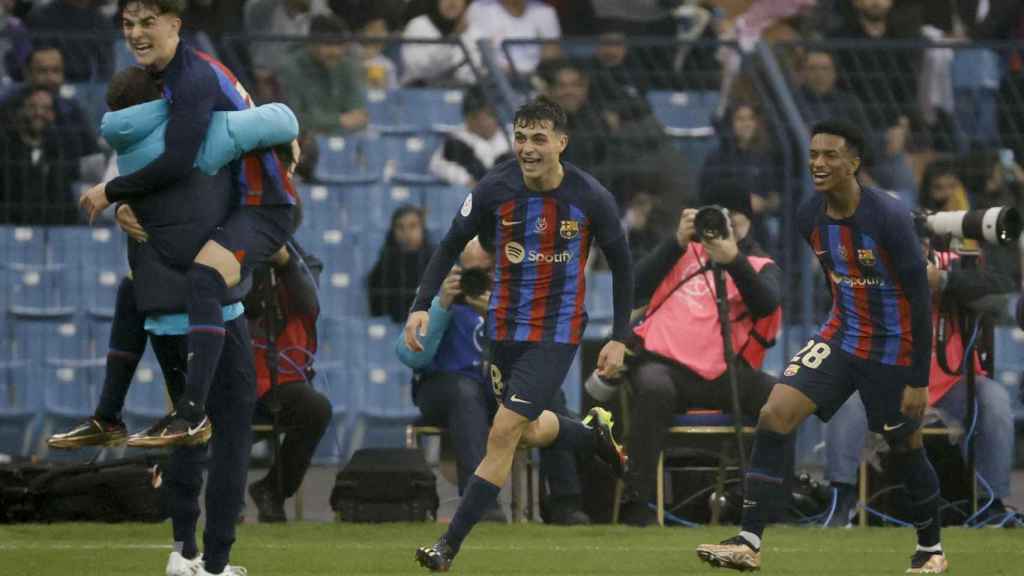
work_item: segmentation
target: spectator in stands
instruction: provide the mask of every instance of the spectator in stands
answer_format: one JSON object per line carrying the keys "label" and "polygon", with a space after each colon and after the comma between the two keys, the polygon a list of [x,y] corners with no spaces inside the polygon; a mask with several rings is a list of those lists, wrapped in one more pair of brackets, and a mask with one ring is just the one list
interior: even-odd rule
{"label": "spectator in stands", "polygon": [[539,71],[546,82],[546,95],[557,103],[565,111],[568,121],[567,129],[573,136],[561,158],[572,163],[584,170],[598,175],[607,153],[611,129],[604,114],[590,99],[590,79],[580,65],[568,60],[559,59],[545,63]]}
{"label": "spectator in stands", "polygon": [[715,184],[727,180],[734,180],[738,186],[750,193],[755,235],[759,241],[770,247],[774,247],[774,234],[768,231],[773,229],[768,219],[775,216],[781,203],[781,194],[784,184],[782,180],[781,161],[770,153],[771,146],[759,110],[751,103],[738,103],[728,116],[730,122],[729,129],[721,135],[719,146],[706,158],[700,173],[699,189],[701,197],[709,198],[714,204],[712,192]]}
{"label": "spectator in stands", "polygon": [[390,27],[387,19],[381,15],[372,14],[359,29],[359,35],[365,38],[370,38],[375,40],[363,40],[359,46],[359,55],[365,75],[364,80],[365,86],[370,89],[387,90],[393,90],[398,87],[397,70],[395,64],[391,58],[382,53],[386,45],[386,40],[390,34]]}
{"label": "spectator in stands", "polygon": [[956,162],[950,159],[941,158],[935,160],[927,165],[922,176],[918,206],[922,209],[932,212],[966,210],[970,209],[969,202],[966,189],[960,175]]}
{"label": "spectator in stands", "polygon": [[[242,70],[241,62],[236,61],[238,57],[245,58],[248,49],[240,42],[233,42],[228,51],[223,48],[222,37],[226,34],[237,34],[243,32],[245,27],[245,0],[189,0],[187,10],[182,14],[183,26],[183,33],[201,49],[208,50],[221,60],[225,60],[229,68]],[[200,36],[198,43],[193,40]]]}
{"label": "spectator in stands", "polygon": [[366,96],[361,65],[349,42],[335,39],[318,39],[317,36],[335,36],[348,34],[348,28],[344,21],[334,16],[314,16],[310,26],[310,42],[305,50],[292,54],[280,74],[287,102],[299,117],[303,130],[315,133],[338,133],[362,130],[368,123]]}
{"label": "spectator in stands", "polygon": [[483,90],[477,85],[467,90],[463,97],[462,108],[464,125],[446,136],[444,143],[432,156],[429,167],[430,172],[450,184],[472,188],[481,180],[486,172],[511,153],[506,135],[501,131],[496,112],[487,100]]}
{"label": "spectator in stands", "polygon": [[18,81],[22,80],[21,68],[31,49],[31,44],[26,27],[22,21],[13,14],[14,0],[0,0],[0,84],[7,80],[13,80]]}
{"label": "spectator in stands", "polygon": [[[1024,171],[1011,155],[990,150],[979,150],[971,153],[964,158],[962,165],[962,178],[966,187],[971,208],[978,209],[1000,206],[1012,206],[1020,210],[1024,207]],[[1019,286],[1022,279],[1022,257],[1016,245],[994,245],[984,242],[982,247],[987,267],[1007,273]]]}
{"label": "spectator in stands", "polygon": [[429,44],[407,43],[402,46],[401,54],[404,67],[402,81],[403,85],[418,86],[443,86],[475,83],[477,79],[467,59],[471,59],[479,66],[478,41],[481,36],[470,25],[467,14],[467,0],[433,0],[427,13],[412,18],[405,27],[402,38],[422,40],[458,40],[462,47],[451,44]]}
{"label": "spectator in stands", "polygon": [[407,204],[396,209],[392,216],[389,231],[376,263],[368,276],[368,295],[371,316],[388,316],[396,322],[404,322],[414,298],[421,276],[435,248],[430,242],[425,229],[425,218],[422,209]]}
{"label": "spectator in stands", "polygon": [[[251,333],[256,371],[258,400],[253,422],[270,424],[274,419],[274,410],[278,409],[278,423],[285,432],[279,453],[264,478],[249,485],[249,494],[256,504],[259,522],[285,522],[284,501],[294,495],[300,487],[318,443],[332,420],[332,408],[328,399],[312,387],[313,359],[317,349],[316,323],[319,312],[317,285],[322,265],[316,258],[306,253],[292,240],[273,256],[270,263],[273,268],[264,267],[254,272],[254,285],[245,301],[245,310]],[[271,387],[267,350],[268,330],[273,330],[277,360],[277,383]],[[275,278],[277,288],[267,288],[272,273]],[[268,323],[268,310],[271,314],[273,326]]]}
{"label": "spectator in stands", "polygon": [[615,23],[607,23],[599,37],[599,41],[592,59],[587,62],[586,68],[591,77],[595,97],[609,101],[624,100],[623,92],[640,104],[646,104],[642,97],[650,90],[672,90],[680,87],[670,58],[666,58],[666,49],[662,47],[629,47],[626,41],[625,26]]}
{"label": "spectator in stands", "polygon": [[625,211],[624,221],[631,254],[633,261],[638,262],[654,251],[661,242],[663,237],[655,228],[653,220],[656,199],[650,194],[644,191],[631,193],[630,200]]}
{"label": "spectator in stands", "polygon": [[[459,493],[462,494],[471,475],[484,456],[490,427],[497,405],[492,385],[485,373],[483,354],[487,336],[483,328],[490,291],[489,286],[481,286],[485,291],[474,296],[463,292],[462,275],[471,271],[486,278],[492,274],[493,258],[474,238],[463,251],[459,263],[448,275],[430,309],[430,327],[420,352],[411,351],[400,336],[394,344],[399,359],[416,371],[413,384],[413,399],[421,412],[424,423],[445,426],[454,444]],[[580,510],[580,487],[573,454],[565,450],[541,449],[541,476],[548,478],[551,494],[542,507],[548,522],[558,524],[588,524],[590,519]],[[560,393],[554,411],[566,415],[564,392]],[[503,515],[497,508],[487,515],[496,520],[504,521]]]}
{"label": "spectator in stands", "polygon": [[[249,0],[245,6],[244,19],[246,31],[250,34],[282,36],[293,36],[298,40],[310,35],[312,19],[319,15],[330,15],[331,11],[325,0]],[[250,45],[250,51],[255,68],[274,71],[286,66],[293,53],[301,50],[302,46],[297,43],[283,43],[279,41],[263,41],[255,40]]]}
{"label": "spectator in stands", "polygon": [[781,320],[781,271],[777,265],[761,251],[750,235],[752,207],[749,192],[735,185],[714,187],[702,203],[719,203],[730,211],[731,231],[727,238],[696,239],[694,228],[695,209],[684,209],[674,235],[667,238],[636,267],[637,303],[649,299],[642,322],[634,330],[640,341],[632,347],[636,356],[629,367],[628,380],[633,389],[631,427],[627,440],[630,465],[627,481],[627,501],[620,516],[624,523],[643,525],[650,523],[651,513],[647,505],[653,496],[659,452],[673,416],[698,407],[732,412],[731,388],[726,373],[723,344],[709,263],[717,263],[724,268],[728,294],[736,372],[743,416],[755,419],[774,385],[774,378],[760,371],[766,348],[774,342]]}
{"label": "spectator in stands", "polygon": [[836,87],[836,70],[832,54],[824,49],[810,49],[803,55],[799,78],[801,85],[796,94],[798,103],[805,123],[809,126],[830,118],[842,118],[858,126],[870,126],[862,104],[855,95]]}
{"label": "spectator in stands", "polygon": [[[489,39],[493,42],[499,66],[506,71],[511,71],[522,77],[527,77],[534,72],[541,60],[557,57],[560,53],[558,41],[562,35],[557,14],[552,7],[538,0],[475,0],[467,10],[468,27],[474,30],[480,37]],[[501,44],[507,40],[533,40],[539,43],[510,46],[506,50]]]}
{"label": "spectator in stands", "polygon": [[[26,86],[19,91],[41,88],[48,90],[53,98],[55,107],[54,129],[60,138],[64,153],[68,159],[78,160],[82,179],[97,183],[101,179],[105,160],[98,144],[97,136],[93,127],[93,119],[76,99],[63,97],[60,92],[64,82],[64,63],[62,53],[54,46],[42,45],[33,49],[27,63]],[[0,102],[0,116],[9,117],[13,114],[18,100],[16,88]]]}
{"label": "spectator in stands", "polygon": [[[932,325],[934,345],[932,349],[928,396],[929,411],[947,424],[956,427],[961,426],[966,416],[966,386],[963,382],[964,342],[960,327],[962,310],[988,296],[1016,292],[1016,284],[1007,276],[991,266],[984,271],[960,269],[957,254],[945,251],[933,251],[925,239],[925,252],[928,256],[928,281],[932,296]],[[1007,388],[985,375],[976,349],[971,359],[976,376],[978,417],[975,441],[978,473],[990,488],[994,499],[979,521],[998,523],[1007,518],[1007,510],[1002,500],[1011,496],[1010,481],[1014,450],[1014,421],[1011,402]],[[826,442],[827,450],[826,477],[837,490],[836,507],[831,526],[846,526],[851,520],[856,500],[857,471],[868,430],[866,413],[859,395],[853,395],[828,422]],[[1008,526],[1022,525],[1015,518]],[[966,441],[960,444],[966,455]]]}
{"label": "spectator in stands", "polygon": [[65,59],[64,74],[69,82],[105,81],[111,77],[113,70],[113,48],[114,31],[110,21],[101,13],[94,0],[55,0],[50,3],[33,8],[27,18],[28,27],[33,33],[43,35],[45,40],[59,47]]}
{"label": "spectator in stands", "polygon": [[56,112],[54,98],[50,91],[43,88],[30,88],[19,95],[12,123],[6,126],[0,138],[0,222],[24,225],[59,225],[76,224],[80,222],[77,198],[72,195],[72,184],[78,177],[77,161],[66,154],[60,137],[54,126]]}

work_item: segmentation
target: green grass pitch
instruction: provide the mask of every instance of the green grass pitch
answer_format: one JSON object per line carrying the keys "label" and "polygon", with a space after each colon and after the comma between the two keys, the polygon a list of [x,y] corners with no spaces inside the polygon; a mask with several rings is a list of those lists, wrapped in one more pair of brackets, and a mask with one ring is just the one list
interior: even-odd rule
{"label": "green grass pitch", "polygon": [[[713,569],[699,562],[693,550],[699,543],[716,542],[735,533],[735,528],[673,529],[608,527],[563,528],[534,525],[482,525],[471,535],[452,568],[452,574],[475,575],[527,574],[545,576],[580,575],[643,575],[732,574],[731,570]],[[412,560],[415,547],[432,543],[445,527],[435,524],[356,525],[299,523],[287,525],[241,525],[231,561],[247,568],[251,576],[425,574]],[[66,524],[0,526],[0,574],[5,576],[132,575],[162,575],[169,550],[169,525],[126,525]],[[903,574],[913,549],[914,537],[912,530],[891,528],[832,530],[782,527],[768,531],[761,573],[775,575],[850,575]],[[950,563],[951,575],[1024,575],[1024,531],[989,529],[946,529],[943,540]]]}

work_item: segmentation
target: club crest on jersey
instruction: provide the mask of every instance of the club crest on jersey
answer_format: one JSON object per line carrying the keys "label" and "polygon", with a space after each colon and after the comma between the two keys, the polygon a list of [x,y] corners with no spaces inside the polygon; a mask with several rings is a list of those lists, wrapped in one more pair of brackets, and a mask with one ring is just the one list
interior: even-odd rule
{"label": "club crest on jersey", "polygon": [[548,223],[545,217],[540,217],[536,222],[535,226],[535,230],[537,233],[541,233],[545,232],[548,228]]}
{"label": "club crest on jersey", "polygon": [[561,237],[566,240],[571,240],[579,235],[579,222],[574,220],[562,220],[560,223],[560,228],[559,232]]}
{"label": "club crest on jersey", "polygon": [[468,194],[463,203],[460,210],[460,214],[464,217],[469,217],[472,211],[472,193]]}
{"label": "club crest on jersey", "polygon": [[504,252],[507,259],[513,264],[518,264],[522,262],[526,253],[524,247],[520,244],[516,242],[508,242],[504,248]]}
{"label": "club crest on jersey", "polygon": [[784,376],[791,377],[797,374],[801,366],[797,364],[790,364],[784,372]]}
{"label": "club crest on jersey", "polygon": [[860,264],[865,266],[872,267],[876,264],[876,258],[874,252],[870,249],[857,249],[857,257]]}

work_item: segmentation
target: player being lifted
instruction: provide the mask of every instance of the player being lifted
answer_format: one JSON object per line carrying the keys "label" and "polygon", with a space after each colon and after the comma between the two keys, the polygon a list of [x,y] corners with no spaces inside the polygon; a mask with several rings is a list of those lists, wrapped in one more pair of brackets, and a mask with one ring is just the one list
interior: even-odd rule
{"label": "player being lifted", "polygon": [[827,421],[854,391],[859,391],[867,412],[870,430],[883,434],[892,450],[889,467],[893,477],[906,483],[918,542],[908,573],[944,573],[948,566],[940,545],[939,480],[924,451],[919,424],[926,408],[931,349],[930,299],[925,262],[908,207],[879,189],[861,186],[856,177],[864,147],[860,130],[842,121],[819,122],[812,130],[809,165],[816,193],[799,207],[796,220],[799,233],[808,241],[830,283],[834,307],[818,333],[792,359],[759,415],[750,468],[746,476],[741,533],[719,544],[698,546],[698,557],[712,565],[750,571],[760,567],[761,534],[782,498],[783,452],[787,437],[812,413]]}
{"label": "player being lifted", "polygon": [[514,116],[514,158],[495,166],[467,197],[427,267],[405,328],[405,342],[414,352],[422,349],[418,338],[428,333],[428,307],[466,242],[478,235],[483,246],[495,254],[494,282],[486,323],[491,346],[490,375],[499,406],[490,430],[485,457],[475,471],[446,533],[432,546],[415,551],[419,564],[433,571],[447,571],[469,531],[493,505],[509,473],[516,447],[521,441],[533,447],[559,444],[564,448],[597,455],[621,476],[627,458],[612,436],[612,415],[599,407],[592,409],[582,423],[547,411],[573,360],[585,326],[585,267],[592,240],[596,238],[606,256],[613,274],[614,326],[611,340],[602,348],[598,361],[598,373],[611,377],[622,369],[633,288],[631,257],[613,196],[593,177],[559,158],[569,142],[565,112],[551,100],[540,98],[521,107]]}

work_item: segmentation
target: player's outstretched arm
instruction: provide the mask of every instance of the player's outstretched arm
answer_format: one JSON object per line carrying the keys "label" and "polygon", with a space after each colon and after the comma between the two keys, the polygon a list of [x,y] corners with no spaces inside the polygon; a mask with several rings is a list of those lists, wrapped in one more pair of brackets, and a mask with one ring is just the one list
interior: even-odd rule
{"label": "player's outstretched arm", "polygon": [[890,214],[885,227],[886,234],[884,247],[891,256],[892,264],[895,268],[895,274],[910,305],[912,343],[912,381],[907,385],[918,388],[928,387],[932,348],[931,305],[931,296],[927,278],[927,267],[920,243],[917,237],[909,210],[897,209]]}
{"label": "player's outstretched arm", "polygon": [[283,103],[271,103],[244,110],[215,113],[197,161],[199,167],[204,173],[213,174],[245,154],[256,150],[289,143],[295,140],[299,134],[299,123],[292,110]]}

